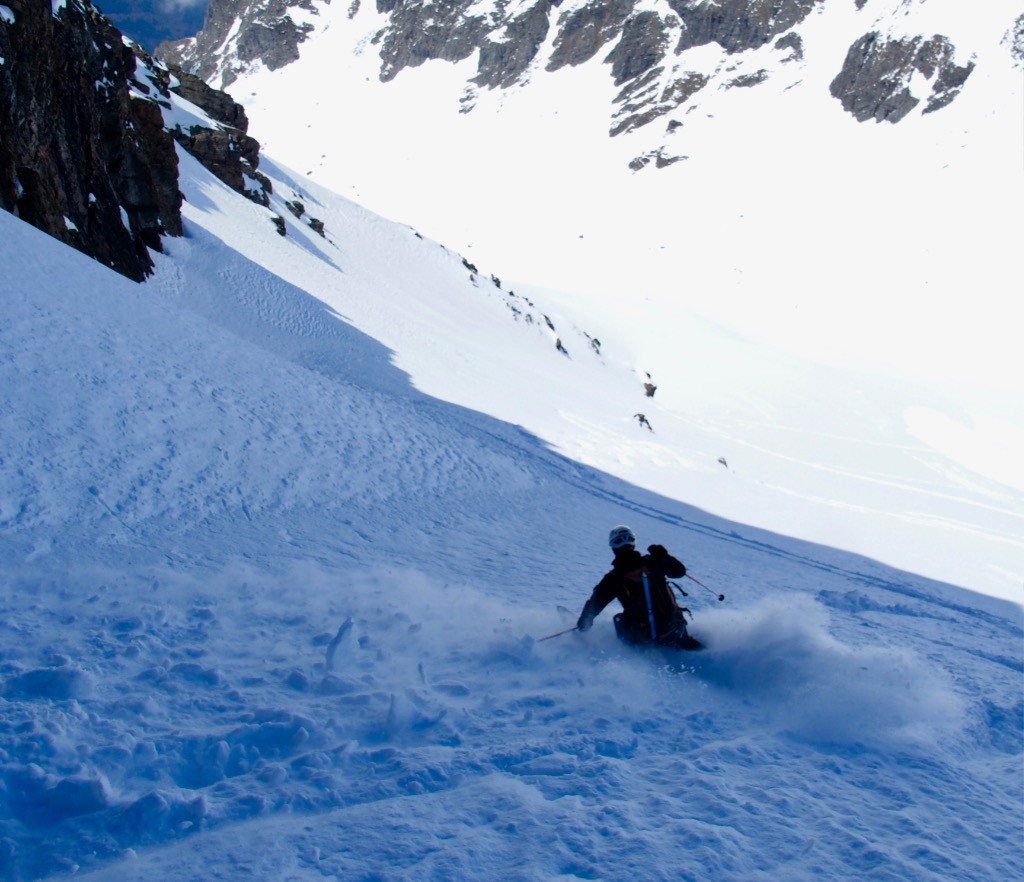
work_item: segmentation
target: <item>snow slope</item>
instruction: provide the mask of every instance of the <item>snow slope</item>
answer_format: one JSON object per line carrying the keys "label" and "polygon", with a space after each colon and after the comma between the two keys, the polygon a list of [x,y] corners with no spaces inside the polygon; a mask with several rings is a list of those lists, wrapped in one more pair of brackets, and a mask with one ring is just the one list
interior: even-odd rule
{"label": "snow slope", "polygon": [[[580,463],[565,429],[567,456],[527,430],[530,417],[554,428],[572,420],[622,424],[617,456],[628,457],[638,438],[627,411],[639,379],[616,358],[583,360],[587,338],[566,325],[567,360],[528,304],[476,276],[442,247],[312,188],[300,192],[308,213],[326,220],[325,240],[289,214],[288,237],[277,236],[268,211],[234,196],[182,154],[187,236],[170,242],[153,281],[137,287],[5,214],[0,216],[0,563],[0,864],[5,878],[206,879],[416,878],[861,879],[1001,880],[1020,876],[1022,609],[850,554],[728,522]],[[607,611],[589,634],[536,639],[568,627],[606,564],[605,531],[620,521],[675,551],[725,602],[684,581],[706,653],[680,660],[641,658],[616,644]],[[505,396],[526,429],[429,396],[425,390],[447,378],[475,400]],[[279,211],[293,178],[268,161]],[[608,378],[593,404],[589,373]],[[550,386],[566,390],[562,417]]]}
{"label": "snow slope", "polygon": [[[515,87],[491,90],[474,86],[476,56],[457,64],[431,60],[382,83],[378,32],[388,19],[371,4],[330,4],[291,12],[313,29],[294,63],[270,72],[258,64],[230,86],[271,154],[323,184],[467,254],[478,265],[517,282],[564,290],[612,308],[649,299],[666,319],[636,341],[666,359],[686,340],[670,332],[680,304],[763,342],[840,366],[869,366],[938,385],[979,406],[979,389],[1017,395],[1022,364],[1011,326],[1017,244],[1013,217],[1024,186],[1020,171],[1022,78],[1010,44],[1020,4],[998,0],[971,9],[950,0],[869,0],[864,4],[827,0],[791,32],[802,40],[802,59],[772,46],[731,55],[716,45],[696,47],[670,59],[677,69],[711,76],[711,85],[665,118],[617,137],[608,136],[617,93],[605,47],[587,64],[547,71],[552,35]],[[924,115],[924,104],[898,124],[858,123],[828,91],[852,43],[873,30],[887,40],[944,34],[957,48],[958,64],[977,64],[960,95],[947,108]],[[630,161],[659,150],[682,159],[666,168],[631,171]],[[730,82],[756,73],[766,80],[754,88],[731,88]],[[932,85],[923,76],[909,85],[918,98],[927,96]],[[551,11],[555,19],[585,4],[580,0]],[[668,4],[653,1],[649,9],[671,20]]]}
{"label": "snow slope", "polygon": [[[346,304],[356,325],[392,349],[419,389],[525,427],[573,459],[730,519],[870,556],[901,568],[1020,601],[1024,509],[1022,357],[1016,336],[1017,226],[1010,221],[1021,199],[1021,79],[1005,36],[1019,10],[1005,0],[974,10],[940,0],[903,4],[874,0],[866,4],[824,2],[798,29],[806,54],[798,64],[773,47],[726,58],[717,46],[689,50],[678,64],[716,77],[668,136],[662,123],[609,139],[607,128],[616,90],[601,53],[586,65],[547,72],[545,47],[523,85],[507,90],[472,89],[472,112],[461,113],[476,59],[457,65],[432,61],[381,84],[374,34],[385,20],[370,4],[317,6],[299,61],[273,72],[256,68],[230,86],[268,152],[302,174],[290,187],[311,194],[321,212],[348,212],[313,180],[450,246],[550,318],[574,363],[560,366],[552,353],[524,358],[476,328],[436,359],[429,338],[449,339],[428,299],[409,324],[386,311]],[[849,45],[873,26],[890,37],[942,33],[977,65],[960,97],[937,113],[911,115],[897,125],[857,124],[827,89]],[[668,139],[687,160],[634,173],[628,163]],[[332,305],[336,285],[295,266],[282,273]],[[769,78],[755,89],[725,88],[726,80],[762,70]],[[639,393],[648,373],[659,389],[653,400]],[[600,360],[591,349],[573,328],[601,341]],[[467,344],[489,359],[461,358]],[[638,426],[637,413],[648,418],[653,434]],[[398,284],[414,291],[415,273]]]}
{"label": "snow slope", "polygon": [[[659,325],[657,304],[631,306],[629,316],[574,302],[547,291],[519,288],[486,277],[463,258],[406,227],[396,226],[265,159],[262,168],[274,182],[274,210],[290,221],[288,237],[273,236],[266,210],[246,205],[183,157],[194,181],[188,217],[243,256],[266,266],[393,351],[396,362],[427,393],[523,427],[578,461],[735,520],[853,551],[926,575],[1020,602],[1020,562],[1024,544],[1024,482],[1006,478],[1016,446],[991,442],[957,403],[926,388],[869,373],[825,368],[742,338],[689,312],[677,311],[674,325],[687,345],[671,356],[633,346],[640,328]],[[204,251],[198,273],[233,279],[242,303],[257,306],[264,283],[250,281],[251,265],[225,266],[221,251]],[[180,271],[170,267],[152,283],[182,300]],[[641,387],[649,372],[659,389],[652,400]],[[309,217],[325,222],[326,239],[311,231]],[[306,208],[300,219],[282,205],[288,201]],[[653,432],[638,423],[643,412]]]}

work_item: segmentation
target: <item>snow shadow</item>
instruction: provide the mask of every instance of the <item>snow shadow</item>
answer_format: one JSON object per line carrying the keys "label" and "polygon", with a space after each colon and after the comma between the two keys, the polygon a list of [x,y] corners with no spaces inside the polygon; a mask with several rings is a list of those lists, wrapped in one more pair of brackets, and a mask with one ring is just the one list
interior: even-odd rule
{"label": "snow shadow", "polygon": [[776,727],[811,742],[871,746],[928,745],[963,730],[967,704],[953,690],[948,673],[910,651],[892,646],[848,646],[831,635],[828,610],[810,598],[793,597],[769,600],[744,610],[710,610],[702,619],[702,634],[709,646],[696,663],[700,678],[764,706]]}

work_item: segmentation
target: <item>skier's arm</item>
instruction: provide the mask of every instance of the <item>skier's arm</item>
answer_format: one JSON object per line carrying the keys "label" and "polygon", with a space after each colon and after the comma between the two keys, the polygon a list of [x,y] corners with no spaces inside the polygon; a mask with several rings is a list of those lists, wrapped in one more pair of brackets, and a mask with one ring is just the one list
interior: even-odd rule
{"label": "skier's arm", "polygon": [[648,558],[647,565],[650,570],[668,578],[682,578],[686,573],[686,568],[683,563],[668,553],[663,546],[654,544],[648,547]]}
{"label": "skier's arm", "polygon": [[577,628],[582,631],[588,630],[592,625],[594,620],[615,596],[614,584],[610,574],[604,577],[594,589],[591,596],[586,603],[577,622]]}
{"label": "skier's arm", "polygon": [[592,596],[586,603],[578,619],[576,627],[581,631],[587,631],[591,627],[596,616],[600,610],[597,610]]}

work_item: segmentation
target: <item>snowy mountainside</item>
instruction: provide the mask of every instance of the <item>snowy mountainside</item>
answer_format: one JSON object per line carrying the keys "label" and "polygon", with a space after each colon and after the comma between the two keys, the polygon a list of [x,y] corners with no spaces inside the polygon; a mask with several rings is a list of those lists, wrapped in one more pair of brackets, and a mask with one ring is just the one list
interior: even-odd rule
{"label": "snowy mountainside", "polygon": [[[532,338],[555,365],[573,365],[538,328],[516,322],[501,291],[474,284],[460,258],[352,206],[335,205],[268,162],[275,200],[269,208],[242,199],[180,151],[185,236],[169,241],[151,282],[136,285],[1,213],[4,296],[0,302],[0,561],[0,630],[0,865],[6,879],[298,879],[372,872],[383,878],[701,877],[740,881],[764,873],[794,879],[1003,879],[1021,874],[1015,807],[1020,802],[1021,608],[850,555],[720,520],[564,458],[527,431],[417,392],[384,347],[352,325],[377,308],[405,342],[415,339],[416,296],[390,302],[388,282],[408,271],[400,246],[437,255],[419,277],[451,285],[467,326],[498,340],[508,328],[520,353]],[[693,572],[727,595],[723,604],[686,581],[705,654],[682,666],[664,666],[617,646],[606,614],[591,633],[534,642],[567,626],[605,565],[607,526],[620,520],[681,553]],[[282,278],[285,267],[308,276],[332,252],[333,304]],[[324,224],[325,239],[298,218],[279,236],[271,212],[299,196]],[[376,305],[353,295],[372,279],[382,295]],[[342,235],[345,218],[365,226],[362,239]],[[390,265],[366,252],[379,235]],[[475,310],[501,316],[490,329]]]}
{"label": "snowy mountainside", "polygon": [[[660,320],[655,305],[603,313],[550,292],[514,287],[414,230],[382,219],[264,157],[260,167],[272,184],[271,206],[240,203],[227,188],[213,187],[190,157],[181,159],[191,181],[184,215],[238,254],[227,267],[219,250],[204,271],[230,282],[242,308],[258,306],[262,284],[250,283],[251,261],[272,272],[386,346],[417,387],[431,395],[521,426],[575,460],[727,518],[864,554],[945,581],[1019,601],[1018,562],[1021,550],[1021,488],[1004,482],[1011,451],[999,448],[1003,423],[957,436],[957,405],[928,390],[855,372],[823,369],[741,338],[683,311],[673,325],[685,343],[670,358],[637,341]],[[173,259],[151,283],[188,304]],[[645,395],[644,382],[657,386],[653,399]],[[279,237],[274,217],[287,233]]]}
{"label": "snowy mountainside", "polygon": [[[941,580],[1019,600],[1022,506],[1020,477],[1006,481],[1014,451],[1002,441],[1010,425],[999,420],[971,425],[954,399],[863,373],[825,369],[741,338],[677,307],[667,323],[659,300],[611,307],[510,283],[406,226],[395,225],[262,156],[258,183],[243,168],[223,177],[248,193],[253,204],[240,203],[233,191],[214,184],[191,156],[180,155],[181,190],[189,195],[182,214],[229,248],[212,254],[204,272],[231,281],[240,308],[260,307],[262,283],[250,282],[254,263],[284,279],[392,350],[397,364],[427,393],[522,426],[572,458],[728,518],[850,550]],[[169,131],[215,133],[222,127],[177,92],[168,90],[164,121]],[[187,303],[185,277],[172,259],[151,283]],[[222,321],[238,322],[232,307],[222,306]],[[658,387],[653,399],[644,395],[644,382]]]}
{"label": "snowy mountainside", "polygon": [[[476,68],[460,100],[462,113],[471,112],[481,89],[502,90],[527,86],[536,75],[601,60],[616,88],[610,132],[612,136],[667,120],[669,133],[682,123],[670,115],[699,109],[703,91],[757,88],[787,64],[803,72],[807,41],[801,28],[813,17],[828,17],[832,28],[852,21],[861,38],[848,42],[846,57],[834,57],[831,91],[856,118],[898,121],[912,111],[931,114],[954,101],[975,68],[978,33],[996,25],[1008,55],[1024,60],[1019,28],[1024,17],[1011,3],[991,4],[983,26],[976,15],[968,25],[947,0],[863,0],[841,14],[823,0],[729,0],[713,4],[683,0],[553,3],[549,1],[511,3],[464,0],[442,4],[412,0],[376,4],[375,11],[357,1],[333,16],[320,1],[211,0],[203,30],[196,36],[160,46],[160,53],[223,88],[261,67],[273,71],[297,61],[306,40],[317,40],[343,16],[366,34],[356,47],[373,53],[379,62],[378,77],[384,82],[432,60],[456,63],[475,58]],[[946,35],[951,29],[967,44],[960,50]],[[682,158],[658,154],[659,166]]]}
{"label": "snowy mountainside", "polygon": [[[640,355],[637,370],[657,372],[663,388],[693,388],[713,372],[690,358],[692,313],[750,339],[816,363],[923,383],[948,404],[930,409],[978,440],[989,426],[1006,426],[987,448],[1012,448],[1024,425],[1017,378],[1024,370],[1012,323],[1017,242],[1011,218],[1024,194],[1020,173],[1021,10],[1005,0],[970,9],[947,0],[751,3],[479,4],[309,4],[288,13],[307,35],[284,66],[231,54],[261,4],[216,4],[218,27],[190,44],[188,61],[215,83],[230,82],[270,154],[314,181],[448,245],[520,293],[558,290],[589,334],[610,315],[624,344]],[[707,84],[637,126],[611,136],[615,115],[628,106],[645,119],[650,109],[639,92],[621,103],[616,64],[639,57],[652,64],[628,83],[658,82],[690,72]],[[1020,486],[1013,455],[971,456],[1001,483]],[[642,25],[655,19],[676,29],[654,56],[640,51]],[[856,115],[867,106],[902,109],[861,123]],[[484,76],[492,62],[518,74],[512,78]],[[776,388],[769,406],[788,407]],[[846,67],[852,49],[864,67]]]}

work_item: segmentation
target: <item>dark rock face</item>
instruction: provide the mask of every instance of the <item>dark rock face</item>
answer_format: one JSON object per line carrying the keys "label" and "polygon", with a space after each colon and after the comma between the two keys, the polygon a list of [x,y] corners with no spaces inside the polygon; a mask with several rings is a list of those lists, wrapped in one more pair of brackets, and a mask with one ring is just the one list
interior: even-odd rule
{"label": "dark rock face", "polygon": [[878,32],[871,32],[855,42],[850,48],[841,72],[830,84],[831,94],[842,102],[844,108],[860,121],[870,120],[898,122],[921,102],[910,92],[909,83],[915,71],[933,80],[932,93],[923,112],[931,112],[947,105],[956,97],[974,68],[973,62],[961,67],[953,62],[954,48],[946,38],[937,35],[928,40],[921,38],[885,41]]}
{"label": "dark rock face", "polygon": [[742,75],[731,80],[725,84],[725,88],[748,88],[756,86],[766,81],[769,75],[767,71],[763,69],[753,73]]}
{"label": "dark rock face", "polygon": [[174,92],[202,109],[214,119],[244,133],[248,128],[248,120],[243,107],[227,94],[211,88],[204,80],[171,65],[170,70],[178,83],[170,88]]}
{"label": "dark rock face", "polygon": [[[209,0],[202,28],[196,37],[160,43],[153,54],[163,61],[208,81],[220,76],[224,88],[236,79],[238,70],[259,58],[270,70],[276,70],[299,58],[298,47],[306,38],[311,28],[308,24],[298,25],[289,14],[290,9],[298,7],[316,14],[317,10],[314,0],[267,0],[257,3],[247,0]],[[223,66],[215,53],[234,28],[237,20],[239,25],[234,50],[236,58],[232,63]]]}
{"label": "dark rock face", "polygon": [[398,2],[391,10],[391,25],[386,31],[381,42],[381,81],[390,81],[405,67],[415,67],[431,59],[459,62],[471,56],[483,42],[490,29],[488,20],[481,16],[466,15],[474,4],[471,0],[460,0],[452,3]]}
{"label": "dark rock face", "polygon": [[1024,66],[1024,13],[1015,20],[1013,25],[1004,38],[1004,43],[1008,45],[1012,56],[1017,66]]}
{"label": "dark rock face", "polygon": [[665,72],[663,67],[655,67],[642,76],[628,83],[617,95],[615,101],[620,107],[614,114],[610,134],[614,136],[633,130],[647,124],[677,106],[674,102],[665,100],[665,94],[658,92],[660,81]]}
{"label": "dark rock face", "polygon": [[627,18],[633,9],[633,0],[595,0],[585,7],[562,15],[559,19],[553,54],[547,66],[548,71],[557,70],[567,65],[580,65],[592,59],[603,47],[620,34]]}
{"label": "dark rock face", "polygon": [[[260,144],[246,134],[248,122],[240,105],[195,77],[156,65],[140,47],[126,45],[120,33],[85,0],[69,0],[56,16],[39,0],[4,0],[13,15],[0,18],[0,207],[138,282],[152,272],[151,250],[162,251],[161,236],[182,234],[176,141],[230,187],[262,204],[267,205],[270,182],[257,172]],[[212,125],[169,130],[164,113],[172,108],[172,91],[209,114]]]}
{"label": "dark rock face", "polygon": [[299,58],[298,46],[304,39],[310,27],[297,25],[291,18],[286,16],[279,21],[269,25],[261,22],[255,22],[239,36],[237,47],[240,58],[245,61],[264,60],[268,68],[272,70],[280,68]]}
{"label": "dark rock face", "polygon": [[133,279],[141,280],[153,269],[148,249],[161,250],[161,235],[181,235],[180,196],[177,184],[177,156],[161,116],[159,85],[110,23],[84,0],[71,0],[54,16],[49,5],[31,0],[4,0],[13,13],[14,22],[0,21],[0,126],[0,207]]}
{"label": "dark rock face", "polygon": [[955,49],[946,38],[937,35],[921,44],[915,60],[915,66],[928,77],[936,76],[932,91],[923,112],[930,113],[948,105],[960,92],[975,66],[974,61],[960,67],[954,61]]}
{"label": "dark rock face", "polygon": [[644,76],[627,84],[615,99],[620,106],[614,115],[610,135],[615,136],[636,129],[670,113],[686,103],[709,83],[709,76],[695,72],[684,72],[676,76],[665,87],[660,87],[664,69],[659,67],[651,70]]}
{"label": "dark rock face", "polygon": [[659,67],[651,70],[644,76],[627,84],[615,99],[620,106],[614,115],[610,135],[615,136],[636,129],[670,113],[688,101],[709,83],[709,77],[695,72],[685,72],[675,77],[664,88],[660,85],[664,70]]}
{"label": "dark rock face", "polygon": [[495,42],[487,38],[481,46],[478,67],[479,72],[474,81],[479,85],[491,88],[507,88],[515,83],[534,59],[548,35],[550,26],[549,15],[552,4],[548,2],[540,2],[521,15],[510,20],[505,27],[504,42]]}
{"label": "dark rock face", "polygon": [[[271,71],[279,70],[299,58],[299,47],[311,30],[309,25],[298,25],[288,12],[295,7],[316,13],[316,3],[312,0],[209,0],[202,29],[196,37],[159,43],[153,54],[166,63],[210,82],[219,76],[224,89],[237,79],[239,71],[258,59]],[[217,50],[237,24],[239,28],[233,47],[234,58],[227,63],[217,57]]]}
{"label": "dark rock face", "polygon": [[260,144],[247,134],[248,122],[243,107],[223,92],[213,89],[196,76],[173,67],[169,69],[174,79],[171,90],[200,108],[221,125],[216,128],[194,126],[187,132],[176,128],[171,134],[183,147],[218,178],[237,192],[260,204],[269,205],[269,194],[272,190],[270,180],[258,172]]}
{"label": "dark rock face", "polygon": [[706,3],[695,0],[669,0],[670,7],[678,14],[684,25],[677,52],[715,42],[729,53],[734,53],[757,48],[770,42],[803,21],[822,0],[721,0],[715,3]]}
{"label": "dark rock face", "polygon": [[621,38],[607,58],[611,62],[614,82],[618,86],[645,73],[661,63],[665,56],[668,42],[668,33],[665,24],[658,14],[651,12],[643,12],[633,18],[628,20],[623,27]]}
{"label": "dark rock face", "polygon": [[775,43],[775,48],[779,50],[791,50],[790,55],[783,60],[784,62],[799,61],[803,59],[804,55],[803,39],[796,32],[790,32],[779,38]]}
{"label": "dark rock face", "polygon": [[[193,156],[219,179],[237,192],[263,205],[269,205],[267,193],[271,188],[269,180],[255,171],[255,166],[258,162],[259,144],[248,135],[224,129],[213,129],[202,127],[193,127],[190,132],[174,132],[174,138]],[[246,175],[260,186],[247,186]]]}

